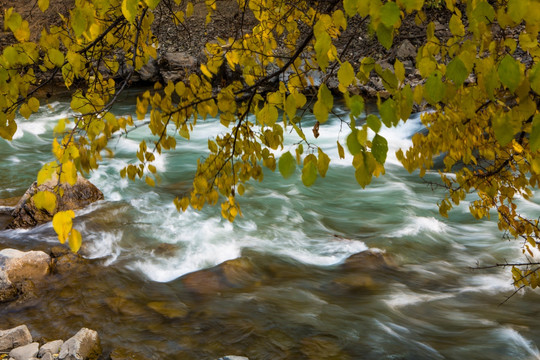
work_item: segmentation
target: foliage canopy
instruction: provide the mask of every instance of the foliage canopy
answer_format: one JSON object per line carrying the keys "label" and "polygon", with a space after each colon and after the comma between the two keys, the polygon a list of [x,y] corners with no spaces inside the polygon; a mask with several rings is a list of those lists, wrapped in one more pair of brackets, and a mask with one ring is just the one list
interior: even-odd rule
{"label": "foliage canopy", "polygon": [[[157,41],[152,31],[156,10],[163,6],[170,10],[170,23],[188,28],[195,8],[205,7],[207,26],[211,26],[221,1],[206,0],[196,3],[185,0],[76,0],[66,16],[61,16],[61,25],[44,28],[39,35],[30,33],[29,23],[11,8],[4,12],[4,28],[12,32],[17,42],[4,48],[0,57],[0,136],[10,140],[17,129],[16,113],[27,119],[43,106],[35,93],[58,76],[72,92],[71,117],[58,121],[52,149],[55,159],[38,171],[39,184],[57,175],[60,183],[75,183],[78,174],[96,169],[111,137],[144,124],[156,137],[152,142],[141,141],[137,155],[139,162],[122,169],[121,175],[130,179],[143,178],[152,187],[159,178],[153,163],[156,153],[176,148],[176,135],[187,138],[197,123],[208,117],[217,117],[230,131],[208,142],[210,154],[199,162],[191,192],[174,199],[179,210],[217,204],[221,196],[222,215],[231,221],[241,212],[234,196],[243,194],[245,181],[263,179],[263,166],[288,178],[300,165],[302,181],[307,187],[326,174],[330,161],[328,155],[305,139],[302,114],[310,109],[317,120],[313,133],[323,131],[337,95],[343,97],[351,114],[343,120],[346,136],[335,144],[341,157],[347,149],[353,156],[356,180],[363,187],[383,173],[389,144],[380,133],[381,126],[392,127],[409,118],[415,105],[429,104],[432,110],[421,115],[427,132],[414,135],[412,148],[398,151],[397,156],[408,171],[418,170],[421,176],[434,167],[434,158],[443,158],[444,169],[438,171],[447,195],[438,205],[442,216],[473,192],[477,197],[468,207],[475,218],[489,217],[491,208],[496,211],[500,229],[523,241],[523,252],[532,256],[540,241],[539,220],[521,215],[515,199],[529,197],[540,182],[540,46],[537,38],[540,28],[540,0],[448,0],[424,4],[424,0],[235,0],[239,23],[250,17],[250,31],[241,26],[229,37],[204,44],[206,60],[183,80],[156,85],[136,99],[136,118],[114,115],[110,109],[130,83],[131,76],[157,55]],[[406,80],[404,64],[397,59],[390,70],[368,56],[355,63],[337,45],[347,27],[365,23],[381,45],[389,50],[405,19],[413,18],[419,27],[425,28],[426,42],[417,50],[416,67],[423,81],[413,87]],[[367,114],[362,97],[353,91],[356,85],[367,82],[374,73],[381,78],[389,97],[377,101],[379,115]],[[61,242],[68,240],[74,251],[80,246],[81,236],[72,226],[73,213],[57,213],[53,224]],[[512,267],[516,287],[540,284],[538,269],[532,261]],[[439,6],[448,16],[449,35],[442,39],[426,15],[431,6]],[[302,139],[293,153],[287,151],[277,160],[272,150],[283,148],[284,132],[293,129]],[[38,193],[33,199],[37,206],[55,212],[55,196],[50,193]],[[315,86],[314,70],[325,74],[315,96],[306,96],[306,89]],[[240,76],[220,86],[215,81],[226,68]],[[340,95],[332,92],[326,84],[335,75]],[[41,12],[49,11],[49,0],[36,0]],[[360,35],[353,29],[349,43]]]}

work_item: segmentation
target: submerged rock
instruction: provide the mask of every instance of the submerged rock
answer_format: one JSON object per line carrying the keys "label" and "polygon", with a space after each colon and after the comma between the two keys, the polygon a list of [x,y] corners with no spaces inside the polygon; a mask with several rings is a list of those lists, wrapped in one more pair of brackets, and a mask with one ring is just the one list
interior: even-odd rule
{"label": "submerged rock", "polygon": [[396,266],[393,260],[389,256],[384,253],[380,251],[367,250],[356,254],[352,255],[345,260],[343,267],[348,270],[363,271],[371,271],[378,270],[395,268]]}
{"label": "submerged rock", "polygon": [[11,350],[15,348],[29,344],[32,342],[32,337],[26,325],[21,325],[14,328],[6,330],[0,330],[0,351],[5,352],[3,351]]}
{"label": "submerged rock", "polygon": [[16,287],[12,284],[7,275],[3,270],[0,270],[0,303],[4,302],[8,302],[16,299],[18,294]]}
{"label": "submerged rock", "polygon": [[54,193],[54,188],[57,184],[57,180],[51,180],[39,186],[34,182],[19,201],[12,212],[13,219],[7,228],[28,228],[50,221],[56,212],[61,211],[81,209],[96,201],[103,199],[103,195],[100,190],[87,180],[79,176],[75,185],[64,184],[60,185],[64,193],[61,199],[57,194],[57,205],[53,213],[49,213],[46,209],[37,209],[31,197],[40,191],[49,191]]}
{"label": "submerged rock", "polygon": [[101,347],[98,335],[96,331],[86,328],[82,328],[77,334],[62,344],[59,354],[58,359],[63,360],[80,360],[84,359],[93,360],[97,359],[101,353]]}
{"label": "submerged rock", "polygon": [[179,301],[171,302],[160,301],[158,302],[151,302],[147,304],[149,308],[170,319],[177,318],[183,318],[187,316],[189,312],[188,306],[183,303]]}

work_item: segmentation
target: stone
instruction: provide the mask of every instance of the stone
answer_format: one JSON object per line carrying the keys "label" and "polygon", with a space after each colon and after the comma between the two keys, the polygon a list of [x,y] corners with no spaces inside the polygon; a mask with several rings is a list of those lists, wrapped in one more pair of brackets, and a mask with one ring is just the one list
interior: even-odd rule
{"label": "stone", "polygon": [[79,176],[76,183],[72,186],[68,184],[61,184],[64,194],[61,198],[57,195],[57,205],[52,214],[44,209],[37,209],[33,203],[32,196],[41,191],[49,191],[54,192],[53,188],[58,184],[56,179],[50,180],[43,184],[38,186],[36,181],[33,183],[17,204],[12,214],[13,219],[7,228],[29,228],[52,220],[53,215],[59,211],[74,210],[81,209],[96,201],[104,199],[102,192],[85,178]]}
{"label": "stone", "polygon": [[58,354],[63,343],[63,340],[57,340],[46,343],[39,349],[38,356],[39,358],[43,358],[45,354],[52,354],[50,355]]}
{"label": "stone", "polygon": [[51,257],[42,251],[34,251],[24,252],[14,249],[8,249],[10,248],[0,251],[0,267],[6,274],[9,280],[13,283],[19,282],[25,280],[37,280],[41,279],[49,273]]}
{"label": "stone", "polygon": [[228,287],[224,284],[222,276],[213,271],[208,269],[192,272],[181,277],[181,281],[184,287],[190,291],[197,294],[202,295],[213,295],[222,291]]}
{"label": "stone", "polygon": [[13,349],[17,347],[23,346],[32,343],[32,337],[26,325],[21,325],[14,328],[6,330],[0,330],[0,351],[4,351]]}
{"label": "stone", "polygon": [[9,356],[15,360],[29,360],[29,359],[34,357],[38,354],[39,348],[39,343],[35,342],[19,347],[18,347],[10,351]]}
{"label": "stone", "polygon": [[88,264],[88,260],[77,254],[70,252],[66,254],[56,258],[54,263],[53,270],[56,273],[60,273],[77,272],[83,266]]}
{"label": "stone", "polygon": [[140,79],[141,80],[147,82],[155,82],[159,80],[160,75],[157,61],[154,58],[150,57],[148,63],[141,67],[141,68],[138,72]]}
{"label": "stone", "polygon": [[44,360],[54,360],[54,358],[53,354],[50,353],[46,353],[39,359]]}
{"label": "stone", "polygon": [[217,360],[249,360],[249,358],[242,356],[231,355],[227,355],[227,356],[222,357]]}
{"label": "stone", "polygon": [[95,360],[101,355],[101,349],[100,340],[96,331],[86,328],[82,328],[78,333],[63,343],[60,349],[58,359],[63,360]]}
{"label": "stone", "polygon": [[16,287],[12,284],[7,275],[4,271],[0,269],[0,303],[4,302],[8,302],[16,299],[18,294]]}
{"label": "stone", "polygon": [[253,263],[248,259],[244,257],[238,258],[226,261],[217,266],[222,272],[225,278],[231,285],[236,286],[243,286],[248,285],[255,282],[259,280],[254,274],[255,269]]}
{"label": "stone", "polygon": [[384,253],[380,251],[367,250],[356,254],[352,255],[346,259],[343,265],[345,269],[349,270],[362,271],[373,271],[385,269],[395,268],[395,264],[391,258]]}
{"label": "stone", "polygon": [[149,308],[168,318],[172,319],[177,318],[183,318],[187,316],[189,312],[188,306],[183,303],[179,301],[171,302],[159,301],[151,302],[147,304]]}
{"label": "stone", "polygon": [[415,58],[417,54],[417,50],[415,46],[408,40],[407,39],[402,42],[398,48],[396,53],[396,57],[400,59],[405,59],[409,58],[413,59]]}
{"label": "stone", "polygon": [[170,70],[193,69],[197,67],[197,62],[196,58],[186,53],[182,52],[168,52],[163,55],[164,56],[160,59],[159,64],[161,68],[165,68]]}

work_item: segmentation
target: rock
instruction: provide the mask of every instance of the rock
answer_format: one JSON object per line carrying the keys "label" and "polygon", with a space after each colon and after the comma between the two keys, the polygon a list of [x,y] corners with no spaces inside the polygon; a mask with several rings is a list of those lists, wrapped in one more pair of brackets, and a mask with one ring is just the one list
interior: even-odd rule
{"label": "rock", "polygon": [[249,358],[242,356],[231,355],[227,355],[227,356],[222,357],[216,360],[249,360]]}
{"label": "rock", "polygon": [[41,251],[34,251],[24,252],[14,249],[3,249],[0,253],[0,266],[5,272],[9,280],[13,283],[19,282],[25,280],[37,280],[41,279],[49,273],[49,269],[51,258],[45,253]]}
{"label": "rock", "polygon": [[88,264],[88,260],[77,254],[70,252],[66,254],[56,258],[54,264],[53,270],[57,273],[61,273],[75,272],[81,267]]}
{"label": "rock", "polygon": [[222,276],[208,269],[193,272],[185,275],[181,277],[181,281],[184,286],[190,291],[197,294],[204,295],[212,295],[218,293],[223,290],[227,288],[223,281]]}
{"label": "rock", "polygon": [[[46,353],[39,359],[44,360],[53,360],[55,359],[53,355],[54,354],[48,353]],[[33,360],[32,358],[31,360]]]}
{"label": "rock", "polygon": [[417,50],[415,46],[408,40],[407,39],[402,42],[398,48],[396,53],[396,57],[400,59],[405,59],[409,58],[413,59],[415,58],[417,54]]}
{"label": "rock", "polygon": [[72,252],[65,246],[53,246],[50,250],[49,252],[51,257],[54,258],[58,258],[60,257],[68,254]]}
{"label": "rock", "polygon": [[138,72],[140,79],[140,80],[150,82],[155,82],[159,80],[160,75],[157,61],[154,58],[150,57],[148,63],[143,66],[142,67]]}
{"label": "rock", "polygon": [[4,271],[0,269],[0,303],[4,302],[8,302],[16,299],[18,294],[16,287],[12,284],[7,275]]}
{"label": "rock", "polygon": [[248,259],[244,257],[238,258],[226,261],[217,266],[222,272],[225,278],[231,285],[238,286],[244,286],[257,281],[258,279],[254,274],[255,269],[253,263]]}
{"label": "rock", "polygon": [[12,329],[4,330],[0,330],[0,351],[10,350],[14,348],[26,345],[32,342],[32,337],[26,325],[21,325]]}
{"label": "rock", "polygon": [[352,255],[346,259],[343,265],[345,269],[359,271],[371,271],[391,268],[395,268],[395,264],[391,258],[379,251],[368,250]]}
{"label": "rock", "polygon": [[152,302],[148,303],[148,307],[162,315],[166,317],[171,319],[178,318],[183,318],[187,316],[189,312],[188,306],[183,303],[179,301],[173,302]]}
{"label": "rock", "polygon": [[86,328],[82,328],[77,334],[63,343],[60,349],[58,360],[95,360],[101,355],[101,347],[98,335],[96,331]]}
{"label": "rock", "polygon": [[58,211],[75,210],[83,208],[96,201],[103,199],[103,193],[87,180],[79,176],[75,185],[64,184],[60,185],[64,192],[64,196],[60,198],[57,194],[57,205],[52,214],[45,210],[36,208],[32,199],[33,195],[40,191],[49,191],[54,192],[53,189],[57,182],[56,178],[38,186],[35,181],[17,204],[12,214],[14,218],[7,228],[29,228],[52,220],[53,215]]}
{"label": "rock", "polygon": [[19,347],[18,347],[10,351],[9,356],[15,360],[28,360],[35,357],[38,353],[39,349],[39,343],[35,342]]}
{"label": "rock", "polygon": [[186,53],[182,52],[167,52],[162,57],[159,62],[160,67],[165,68],[171,70],[194,69],[197,65],[197,60],[192,56]]}
{"label": "rock", "polygon": [[52,354],[50,355],[58,354],[63,343],[63,340],[54,340],[56,341],[49,342],[43,345],[39,350],[38,356],[39,358],[43,358],[46,354]]}

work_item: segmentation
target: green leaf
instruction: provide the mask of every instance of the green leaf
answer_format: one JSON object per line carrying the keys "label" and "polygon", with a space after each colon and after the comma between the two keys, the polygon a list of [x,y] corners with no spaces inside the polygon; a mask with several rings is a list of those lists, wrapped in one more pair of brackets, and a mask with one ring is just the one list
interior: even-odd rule
{"label": "green leaf", "polygon": [[316,37],[315,46],[314,46],[316,54],[318,64],[323,72],[325,71],[329,63],[328,54],[329,49],[330,51],[331,43],[331,39],[330,35],[325,30],[321,30]]}
{"label": "green leaf", "polygon": [[457,86],[461,86],[468,77],[469,73],[463,62],[456,56],[448,65],[446,71],[446,77],[453,81]]}
{"label": "green leaf", "polygon": [[138,0],[122,0],[122,5],[121,7],[122,13],[126,19],[127,20],[131,23],[133,23],[137,14],[138,10]]}
{"label": "green leaf", "polygon": [[5,21],[4,26],[5,29],[9,28],[12,32],[15,32],[21,27],[22,23],[22,19],[21,15],[13,11],[13,8],[11,8],[6,11],[4,21]]}
{"label": "green leaf", "polygon": [[396,125],[399,121],[397,114],[395,101],[391,97],[379,106],[379,112],[381,116],[382,121],[386,127],[391,127],[392,125]]}
{"label": "green leaf", "polygon": [[302,181],[304,185],[308,187],[314,184],[316,180],[317,176],[317,172],[316,159],[314,155],[309,155],[311,156],[306,157],[302,171]]}
{"label": "green leaf", "polygon": [[383,23],[380,23],[377,28],[376,32],[378,40],[382,46],[386,48],[388,50],[392,46],[393,38],[393,34],[394,28],[385,26]]}
{"label": "green leaf", "polygon": [[378,133],[382,125],[380,119],[375,115],[371,114],[367,116],[366,121],[368,126],[376,133]]}
{"label": "green leaf", "polygon": [[324,105],[322,101],[320,99],[318,100],[317,100],[313,107],[313,113],[315,117],[320,123],[324,123],[326,122],[328,118],[329,112],[328,108]]}
{"label": "green leaf", "polygon": [[72,11],[72,16],[71,25],[76,36],[77,37],[81,36],[86,29],[87,29],[88,21],[84,11],[77,7]]}
{"label": "green leaf", "polygon": [[284,178],[286,179],[290,177],[295,171],[296,167],[296,161],[292,154],[288,151],[280,157],[279,161],[278,166],[279,171]]}
{"label": "green leaf", "polygon": [[358,7],[357,6],[358,0],[344,0],[343,2],[343,6],[345,11],[349,17],[354,17],[352,16],[356,15]]}
{"label": "green leaf", "polygon": [[340,85],[342,85],[345,89],[350,85],[351,85],[355,78],[355,75],[354,70],[351,64],[347,61],[343,63],[342,63],[339,70],[338,71],[338,78]]}
{"label": "green leaf", "polygon": [[330,90],[328,89],[327,85],[323,83],[319,88],[318,93],[318,100],[319,98],[330,111],[333,107],[333,103],[334,99],[332,94]]}
{"label": "green leaf", "polygon": [[[150,9],[154,10],[160,2],[162,0],[145,0],[145,1],[147,5]],[[188,5],[188,7],[190,3],[191,4],[190,2]],[[191,6],[193,6],[192,4]]]}
{"label": "green leaf", "polygon": [[[529,2],[524,0],[509,0],[507,5],[508,13],[510,17],[514,22],[520,24],[528,10],[529,4]],[[538,11],[538,9],[535,10]]]}
{"label": "green leaf", "polygon": [[501,146],[505,146],[512,140],[514,136],[514,132],[509,113],[505,113],[501,116],[494,117],[493,122],[493,127],[495,135],[496,140],[498,141]]}
{"label": "green leaf", "polygon": [[353,96],[349,98],[345,98],[347,99],[347,105],[350,111],[350,115],[351,115],[356,118],[357,117],[364,111],[364,99],[359,95],[353,95]]}
{"label": "green leaf", "polygon": [[373,139],[372,142],[372,153],[375,158],[380,164],[384,164],[387,156],[388,149],[388,145],[387,140],[383,137],[377,134]]}
{"label": "green leaf", "polygon": [[382,23],[388,27],[393,27],[399,22],[400,18],[400,10],[396,3],[389,1],[381,7],[380,12],[381,19]]}
{"label": "green leaf", "polygon": [[449,24],[449,28],[451,32],[454,36],[464,36],[465,34],[465,29],[463,24],[461,18],[454,14],[450,19]]}
{"label": "green leaf", "polygon": [[534,152],[538,151],[540,148],[540,114],[538,114],[534,116],[532,125],[532,129],[529,140],[530,146],[531,151]]}
{"label": "green leaf", "polygon": [[531,69],[529,73],[529,81],[531,85],[532,90],[536,92],[539,96],[540,94],[540,63],[536,63]]}
{"label": "green leaf", "polygon": [[513,59],[510,55],[506,55],[499,64],[498,69],[498,73],[500,80],[511,92],[515,91],[521,81],[521,76],[519,66],[517,61]]}
{"label": "green leaf", "polygon": [[492,22],[495,18],[495,11],[493,7],[486,1],[482,1],[478,3],[477,4],[477,5],[473,11],[472,12],[472,18],[479,22],[484,22],[488,23]]}
{"label": "green leaf", "polygon": [[321,148],[318,148],[318,155],[319,155],[317,163],[317,168],[320,175],[320,176],[324,178],[327,172],[329,166],[330,160],[329,156],[323,152]]}
{"label": "green leaf", "polygon": [[38,191],[32,198],[33,201],[36,208],[46,210],[48,213],[53,214],[55,209],[56,209],[56,195],[49,191]]}
{"label": "green leaf", "polygon": [[441,77],[441,73],[439,71],[435,71],[432,75],[429,76],[425,84],[424,95],[426,99],[431,105],[435,105],[444,98],[445,92],[446,94],[446,89],[445,85],[442,81]]}
{"label": "green leaf", "polygon": [[358,130],[357,129],[353,129],[353,131],[348,135],[346,143],[347,143],[347,147],[352,155],[356,155],[357,154],[361,151],[363,150],[363,146],[359,143],[357,134]]}
{"label": "green leaf", "polygon": [[64,61],[64,56],[62,52],[57,49],[51,47],[48,51],[48,56],[51,63],[57,67],[61,67],[63,65]]}

